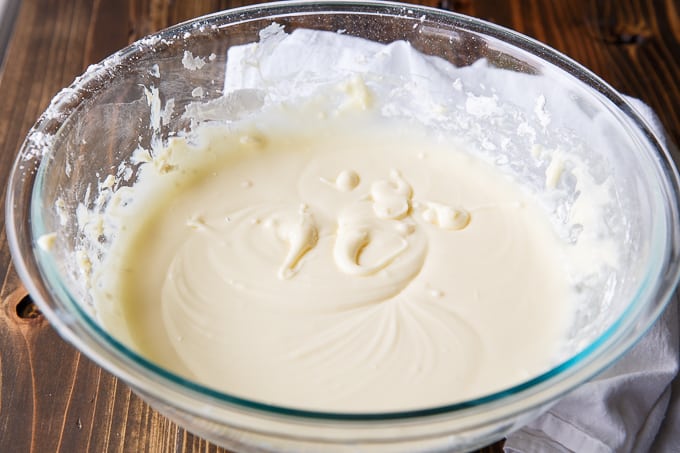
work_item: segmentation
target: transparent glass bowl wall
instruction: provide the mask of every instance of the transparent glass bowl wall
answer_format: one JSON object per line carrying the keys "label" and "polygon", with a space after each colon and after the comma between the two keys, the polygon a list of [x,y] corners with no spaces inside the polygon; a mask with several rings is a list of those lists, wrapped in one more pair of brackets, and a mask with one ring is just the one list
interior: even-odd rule
{"label": "transparent glass bowl wall", "polygon": [[[18,271],[34,299],[61,335],[98,363],[126,381],[153,406],[188,429],[218,443],[238,450],[309,451],[447,451],[478,447],[498,439],[542,412],[555,400],[613,362],[643,334],[661,312],[678,278],[678,179],[667,152],[639,116],[611,88],[577,64],[534,41],[488,23],[433,9],[380,2],[283,3],[231,10],[182,24],[136,43],[90,69],[69,88],[60,93],[29,134],[12,173],[7,204],[8,236]],[[175,99],[174,113],[160,131],[162,137],[189,127],[181,115],[186,105],[195,101],[191,90],[200,85],[204,90],[204,101],[220,97],[228,47],[258,41],[260,31],[275,20],[289,32],[296,27],[336,31],[384,43],[407,39],[419,51],[441,57],[460,67],[482,59],[507,70],[531,74],[551,74],[556,83],[568,85],[586,107],[604,113],[633,149],[611,161],[618,188],[639,212],[634,262],[600,335],[578,353],[545,374],[502,392],[448,406],[401,413],[349,414],[305,412],[291,408],[274,407],[211,390],[162,370],[133,352],[103,331],[89,312],[89,293],[74,271],[74,253],[78,231],[74,208],[85,199],[87,190],[129,158],[140,143],[148,148],[154,134],[147,121],[150,113],[143,87],[156,87],[162,100]],[[201,56],[215,54],[215,60],[198,71],[187,70],[182,62],[185,50]],[[58,231],[57,245],[49,255],[41,252],[35,243],[40,234]],[[54,205],[63,199],[67,218],[61,218]]]}

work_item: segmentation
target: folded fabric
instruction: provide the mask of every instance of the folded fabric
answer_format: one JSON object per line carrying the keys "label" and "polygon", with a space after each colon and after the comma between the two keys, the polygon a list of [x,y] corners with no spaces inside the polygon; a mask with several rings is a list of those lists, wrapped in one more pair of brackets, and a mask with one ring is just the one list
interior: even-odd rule
{"label": "folded fabric", "polygon": [[[570,393],[543,415],[523,428],[508,436],[505,445],[505,453],[564,452],[680,452],[680,378],[678,372],[680,357],[680,321],[678,314],[680,299],[675,294],[664,313],[639,343],[614,365],[589,382]],[[660,137],[665,137],[657,117],[647,105],[636,99],[627,99],[647,120]]]}

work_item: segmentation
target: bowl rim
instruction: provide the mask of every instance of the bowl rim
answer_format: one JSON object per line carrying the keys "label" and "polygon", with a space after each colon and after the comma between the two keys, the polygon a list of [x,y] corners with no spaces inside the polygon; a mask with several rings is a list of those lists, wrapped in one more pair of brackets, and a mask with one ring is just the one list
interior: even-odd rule
{"label": "bowl rim", "polygon": [[[34,170],[42,158],[34,152],[50,127],[68,117],[76,90],[97,79],[107,67],[116,66],[123,60],[145,50],[141,44],[152,38],[168,39],[201,24],[207,24],[219,18],[228,20],[223,27],[249,21],[308,13],[346,12],[352,7],[372,9],[373,14],[397,16],[416,21],[424,14],[429,18],[443,17],[466,30],[494,38],[532,54],[576,78],[605,97],[636,127],[639,137],[647,141],[649,151],[658,153],[660,172],[666,176],[666,189],[678,198],[680,179],[668,150],[645,118],[613,88],[596,75],[572,59],[536,40],[501,26],[457,13],[424,6],[383,1],[325,0],[294,0],[251,5],[206,15],[170,27],[136,41],[91,67],[68,88],[59,93],[28,134],[11,171],[9,182],[10,191],[6,201],[6,212],[8,240],[16,270],[40,309],[61,335],[99,364],[136,388],[163,401],[167,401],[167,387],[158,391],[152,384],[160,379],[176,392],[189,393],[210,404],[225,404],[230,407],[317,421],[380,421],[413,419],[455,413],[463,414],[504,404],[503,416],[519,413],[558,398],[604,369],[634,345],[659,317],[667,304],[680,276],[678,214],[676,206],[670,206],[666,219],[672,246],[663,251],[665,267],[655,281],[643,280],[638,292],[618,319],[592,343],[580,352],[532,379],[490,394],[450,404],[414,410],[382,412],[330,412],[301,409],[270,404],[239,397],[204,386],[159,367],[125,346],[102,329],[70,295],[64,286],[58,289],[75,310],[76,316],[53,309],[45,298],[29,268],[44,268],[39,263],[45,259],[35,245],[36,234],[31,237],[16,212],[19,208],[13,187],[21,183],[27,159],[34,158]],[[635,327],[636,315],[643,309],[644,295],[656,296],[657,304],[635,335],[622,337],[625,330]],[[29,240],[34,251],[30,257],[21,253],[20,243],[26,245]],[[80,337],[82,320],[94,345]],[[203,412],[189,405],[183,409],[205,416]],[[595,359],[609,357],[603,364]],[[529,406],[521,404],[526,400],[533,401]]]}

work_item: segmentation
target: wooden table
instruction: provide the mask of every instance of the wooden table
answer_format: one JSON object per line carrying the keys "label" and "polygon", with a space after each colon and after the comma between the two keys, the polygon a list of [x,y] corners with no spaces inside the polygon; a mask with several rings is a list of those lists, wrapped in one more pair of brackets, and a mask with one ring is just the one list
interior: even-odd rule
{"label": "wooden table", "polygon": [[[3,228],[0,243],[0,268],[4,276],[0,296],[0,452],[81,452],[85,451],[176,452],[219,452],[223,450],[185,431],[151,409],[118,380],[62,341],[32,304],[13,269]],[[680,1],[676,0],[425,0],[418,2],[475,16],[515,29],[545,42],[587,66],[624,93],[639,97],[655,109],[673,142],[680,142]],[[20,2],[0,75],[0,179],[3,189],[13,160],[26,133],[57,91],[68,84],[89,65],[144,35],[195,16],[254,2],[247,0],[200,0],[188,1],[154,0],[24,0]],[[502,442],[482,450],[488,452],[502,452]]]}

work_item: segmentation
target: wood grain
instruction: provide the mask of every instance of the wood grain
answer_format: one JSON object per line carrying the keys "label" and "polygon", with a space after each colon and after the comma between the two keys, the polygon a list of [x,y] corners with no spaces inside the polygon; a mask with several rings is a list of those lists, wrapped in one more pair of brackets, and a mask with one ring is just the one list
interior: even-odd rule
{"label": "wood grain", "polygon": [[[34,312],[12,267],[2,219],[0,225],[0,268],[3,273],[0,316],[0,452],[221,452],[225,451],[186,432],[152,410],[123,384],[62,341],[41,315]],[[675,0],[514,0],[502,2],[491,0],[425,0],[418,3],[472,15],[509,27],[538,39],[565,53],[594,71],[622,92],[641,98],[656,110],[671,139],[680,143],[680,4]],[[185,1],[159,0],[22,0],[0,72],[0,181],[6,181],[15,155],[26,133],[57,91],[68,84],[88,66],[144,35],[196,16],[250,3],[246,0],[207,0]],[[500,443],[483,450],[488,453],[503,451]]]}

